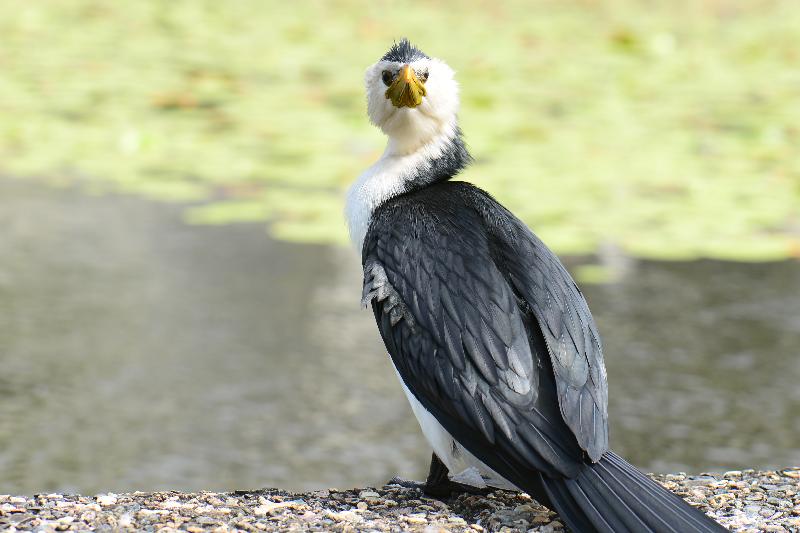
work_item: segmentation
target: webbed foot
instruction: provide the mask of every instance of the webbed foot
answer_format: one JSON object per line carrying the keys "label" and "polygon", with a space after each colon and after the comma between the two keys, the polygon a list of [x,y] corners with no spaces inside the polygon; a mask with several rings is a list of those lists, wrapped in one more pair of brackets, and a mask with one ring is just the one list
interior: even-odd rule
{"label": "webbed foot", "polygon": [[397,485],[406,488],[412,489],[416,489],[424,492],[425,490],[426,484],[418,481],[408,480],[395,476],[388,481],[385,485]]}
{"label": "webbed foot", "polygon": [[422,488],[423,492],[427,495],[439,499],[445,499],[449,498],[455,494],[465,493],[477,495],[487,495],[493,490],[490,488],[480,488],[450,480],[448,475],[449,473],[448,469],[436,455],[432,453],[432,457],[428,477]]}

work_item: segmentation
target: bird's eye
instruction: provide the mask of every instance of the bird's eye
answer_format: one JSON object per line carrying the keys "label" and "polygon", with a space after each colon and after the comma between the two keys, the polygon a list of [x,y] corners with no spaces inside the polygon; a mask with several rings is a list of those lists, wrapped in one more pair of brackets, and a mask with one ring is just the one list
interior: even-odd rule
{"label": "bird's eye", "polygon": [[393,77],[392,73],[388,70],[384,70],[382,73],[382,79],[383,83],[387,86],[391,85],[393,78]]}
{"label": "bird's eye", "polygon": [[429,74],[427,70],[423,72],[419,76],[422,82],[426,82],[428,78]]}

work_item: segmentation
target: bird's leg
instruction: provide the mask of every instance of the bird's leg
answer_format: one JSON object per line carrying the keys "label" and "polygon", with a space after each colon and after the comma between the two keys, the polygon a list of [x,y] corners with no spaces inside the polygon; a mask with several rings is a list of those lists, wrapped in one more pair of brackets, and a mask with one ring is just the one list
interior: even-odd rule
{"label": "bird's leg", "polygon": [[423,491],[427,494],[434,497],[449,497],[452,492],[451,482],[448,476],[449,471],[446,465],[433,452],[432,456],[428,476],[423,488]]}
{"label": "bird's leg", "polygon": [[452,492],[449,487],[450,481],[448,477],[449,470],[439,459],[433,452],[427,480],[423,483],[409,480],[405,480],[396,476],[391,479],[388,483],[402,486],[406,488],[413,488],[418,489],[432,496],[448,496]]}
{"label": "bird's leg", "polygon": [[493,490],[490,488],[480,488],[465,484],[455,482],[449,479],[449,471],[447,467],[434,453],[432,456],[428,477],[425,483],[407,480],[396,477],[392,478],[387,484],[399,485],[406,488],[417,489],[434,498],[441,499],[448,498],[455,494],[464,493],[480,495],[487,495]]}
{"label": "bird's leg", "polygon": [[456,482],[449,479],[449,471],[447,467],[434,453],[432,457],[428,477],[424,486],[423,491],[428,495],[437,498],[447,498],[454,494],[463,493],[486,495],[492,492],[490,488],[480,488]]}

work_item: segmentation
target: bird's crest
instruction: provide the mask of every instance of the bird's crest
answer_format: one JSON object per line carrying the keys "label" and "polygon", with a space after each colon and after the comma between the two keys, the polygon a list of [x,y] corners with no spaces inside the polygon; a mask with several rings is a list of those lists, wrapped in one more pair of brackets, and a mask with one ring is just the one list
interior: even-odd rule
{"label": "bird's crest", "polygon": [[423,59],[430,59],[427,55],[414,45],[406,38],[402,38],[399,42],[395,42],[391,48],[385,53],[381,60],[386,61],[391,61],[401,63],[410,63],[416,60]]}

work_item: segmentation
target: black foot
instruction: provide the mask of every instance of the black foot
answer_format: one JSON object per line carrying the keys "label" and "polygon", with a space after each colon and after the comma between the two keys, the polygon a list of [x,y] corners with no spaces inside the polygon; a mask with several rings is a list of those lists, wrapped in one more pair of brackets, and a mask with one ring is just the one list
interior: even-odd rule
{"label": "black foot", "polygon": [[422,491],[427,495],[437,499],[448,499],[459,494],[466,494],[486,496],[494,490],[490,488],[482,488],[451,481],[448,482],[432,486],[425,485]]}
{"label": "black foot", "polygon": [[397,485],[406,488],[412,489],[416,489],[421,491],[425,491],[426,484],[424,483],[410,480],[406,480],[402,478],[395,476],[388,481],[385,485]]}
{"label": "black foot", "polygon": [[449,472],[447,468],[434,453],[433,453],[428,477],[422,489],[425,494],[438,499],[446,499],[456,494],[465,493],[477,495],[487,495],[493,490],[488,488],[480,488],[452,481],[448,477]]}
{"label": "black foot", "polygon": [[452,496],[465,493],[468,494],[485,496],[491,493],[495,489],[489,488],[480,488],[470,485],[464,484],[450,480],[448,476],[449,471],[445,465],[433,453],[427,481],[423,483],[415,481],[403,479],[399,477],[394,477],[387,482],[387,485],[398,485],[405,488],[418,490],[431,497],[438,499],[448,499]]}

